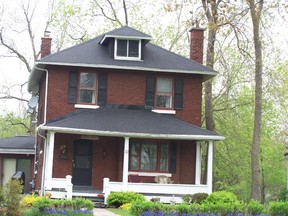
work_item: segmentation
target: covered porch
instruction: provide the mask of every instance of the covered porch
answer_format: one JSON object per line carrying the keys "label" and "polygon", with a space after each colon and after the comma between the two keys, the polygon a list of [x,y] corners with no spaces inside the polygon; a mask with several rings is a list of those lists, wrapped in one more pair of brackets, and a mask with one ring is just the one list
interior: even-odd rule
{"label": "covered porch", "polygon": [[[78,196],[108,196],[111,192],[122,191],[132,191],[143,194],[148,199],[159,197],[162,202],[180,202],[183,195],[202,192],[210,194],[212,190],[213,143],[224,138],[214,133],[184,122],[174,117],[143,110],[100,109],[96,110],[81,111],[39,127],[38,130],[47,132],[44,154],[41,191],[42,195],[49,192],[53,198],[58,198]],[[75,140],[86,140],[92,139],[91,149],[93,153],[91,165],[91,184],[81,190],[75,182],[75,174],[74,170],[75,162],[75,152],[80,151],[75,149]],[[148,151],[151,146],[156,146],[155,168],[148,168],[142,165],[145,159],[149,158],[147,153],[143,156],[144,147]],[[202,169],[202,151],[204,145],[206,154],[206,181],[201,183]],[[64,142],[69,148],[66,160],[59,160],[58,150]],[[155,181],[158,176],[166,177],[171,181]],[[167,157],[162,156],[162,146],[167,146]],[[60,165],[67,166],[62,172],[57,171]],[[141,147],[135,157],[135,144]],[[137,180],[129,179],[132,174]],[[175,150],[175,159],[171,156]],[[106,168],[107,164],[113,164]]]}

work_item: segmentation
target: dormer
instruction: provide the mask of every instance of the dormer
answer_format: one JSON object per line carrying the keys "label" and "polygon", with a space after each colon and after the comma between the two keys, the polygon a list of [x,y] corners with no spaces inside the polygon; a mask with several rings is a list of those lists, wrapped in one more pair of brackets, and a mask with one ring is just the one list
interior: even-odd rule
{"label": "dormer", "polygon": [[116,60],[124,60],[137,61],[144,60],[144,54],[145,46],[152,38],[152,37],[139,31],[138,31],[127,26],[122,27],[109,32],[104,35],[99,43],[100,44],[108,47],[110,53],[112,57]]}

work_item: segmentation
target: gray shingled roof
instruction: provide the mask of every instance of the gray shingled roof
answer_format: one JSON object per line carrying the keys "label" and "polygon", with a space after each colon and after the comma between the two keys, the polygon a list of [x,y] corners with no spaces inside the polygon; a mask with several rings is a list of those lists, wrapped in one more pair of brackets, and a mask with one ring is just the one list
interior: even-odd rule
{"label": "gray shingled roof", "polygon": [[47,123],[47,124],[39,128],[43,130],[50,130],[67,133],[74,133],[113,136],[127,136],[136,138],[136,137],[180,139],[203,140],[222,140],[223,137],[215,133],[196,126],[183,121],[173,115],[155,113],[149,110],[119,109],[103,107],[96,109],[85,109],[76,111],[68,115]]}
{"label": "gray shingled roof", "polygon": [[107,46],[99,44],[104,37],[105,39],[105,35],[110,37],[115,36],[126,36],[131,33],[131,37],[138,37],[143,38],[147,41],[150,36],[146,34],[126,26],[121,28],[113,30],[107,33],[94,38],[85,42],[60,51],[45,57],[37,61],[36,62],[29,78],[28,89],[29,92],[35,92],[35,86],[40,80],[42,71],[36,68],[45,68],[45,65],[55,65],[83,67],[102,68],[127,69],[135,71],[167,72],[178,73],[199,74],[203,75],[205,79],[215,76],[217,72],[205,66],[194,61],[169,51],[151,43],[146,43],[144,51],[144,61],[120,60],[115,60],[109,53]]}
{"label": "gray shingled roof", "polygon": [[23,154],[34,154],[35,148],[34,149],[35,141],[35,137],[29,136],[17,136],[15,137],[5,138],[1,138],[0,141],[0,153],[4,153]]}

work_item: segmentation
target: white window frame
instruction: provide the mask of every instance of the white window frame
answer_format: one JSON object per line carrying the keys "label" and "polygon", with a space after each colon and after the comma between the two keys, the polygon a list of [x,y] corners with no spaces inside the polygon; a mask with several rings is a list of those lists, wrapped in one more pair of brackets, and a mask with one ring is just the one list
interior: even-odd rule
{"label": "white window frame", "polygon": [[[137,60],[141,61],[141,40],[135,39],[119,38],[115,38],[114,49],[114,59],[119,60]],[[138,41],[138,45],[139,55],[138,57],[130,57],[128,56],[129,50],[129,41],[133,41],[131,40]],[[118,56],[117,53],[118,46],[117,45],[118,40],[127,40],[127,51],[126,56]]]}

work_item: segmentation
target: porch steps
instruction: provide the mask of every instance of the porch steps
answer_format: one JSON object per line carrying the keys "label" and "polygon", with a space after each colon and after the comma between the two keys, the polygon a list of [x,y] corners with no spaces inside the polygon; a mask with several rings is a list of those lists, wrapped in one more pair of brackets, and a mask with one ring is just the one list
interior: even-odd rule
{"label": "porch steps", "polygon": [[104,203],[104,199],[105,199],[101,191],[93,189],[92,187],[82,186],[76,186],[73,188],[72,197],[74,198],[78,197],[85,198],[90,200],[94,203],[94,207],[98,208],[102,208],[107,206]]}

